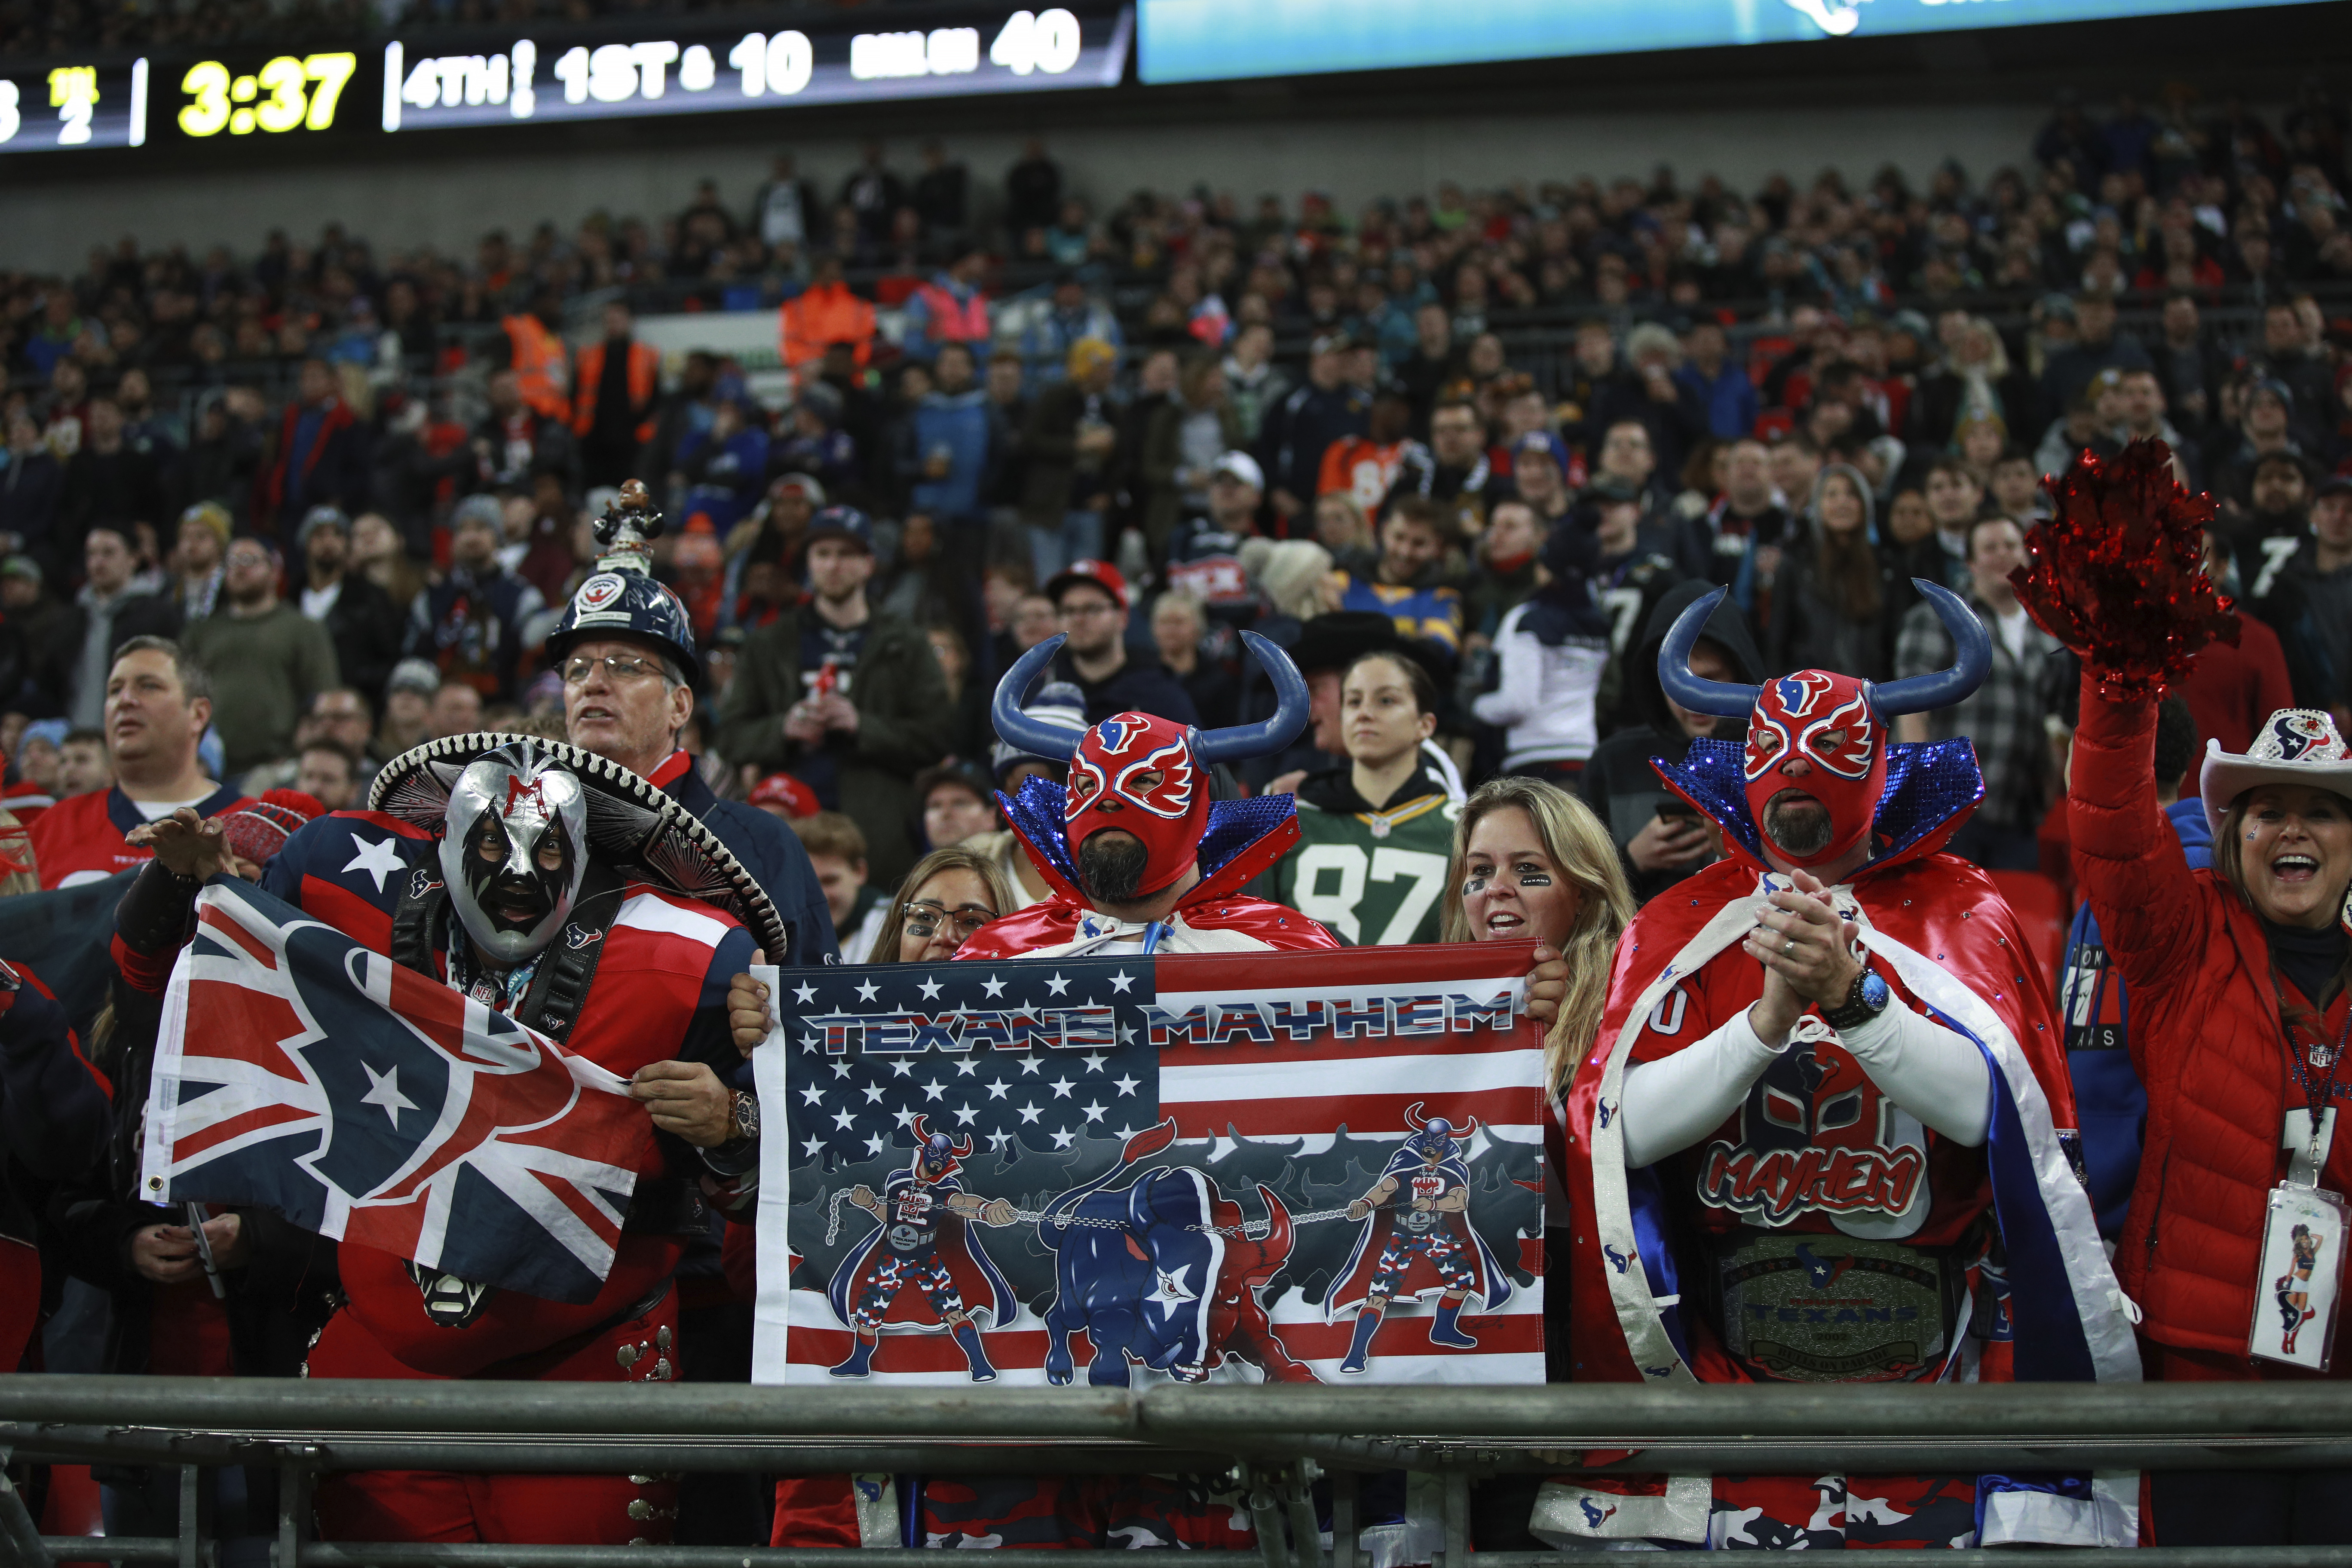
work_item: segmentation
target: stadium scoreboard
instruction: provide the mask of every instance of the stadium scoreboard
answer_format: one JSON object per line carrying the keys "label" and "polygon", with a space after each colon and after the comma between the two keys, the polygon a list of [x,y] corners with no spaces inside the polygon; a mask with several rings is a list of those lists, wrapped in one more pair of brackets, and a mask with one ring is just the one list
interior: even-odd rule
{"label": "stadium scoreboard", "polygon": [[1148,85],[1779,43],[1833,44],[1838,39],[1959,32],[2305,4],[2343,5],[2343,0],[1675,0],[1648,4],[1601,0],[1139,0],[1138,78]]}
{"label": "stadium scoreboard", "polygon": [[1121,80],[1134,26],[1132,6],[1111,0],[1071,0],[1071,4],[951,14],[950,24],[895,29],[876,26],[874,12],[852,18],[804,15],[791,27],[753,29],[696,17],[690,28],[648,26],[636,37],[576,29],[520,30],[499,47],[453,50],[443,38],[395,39],[354,49],[271,53],[267,48],[194,58],[179,56],[0,67],[0,154],[174,145],[234,152],[255,143],[745,110],[934,97],[1115,87]]}

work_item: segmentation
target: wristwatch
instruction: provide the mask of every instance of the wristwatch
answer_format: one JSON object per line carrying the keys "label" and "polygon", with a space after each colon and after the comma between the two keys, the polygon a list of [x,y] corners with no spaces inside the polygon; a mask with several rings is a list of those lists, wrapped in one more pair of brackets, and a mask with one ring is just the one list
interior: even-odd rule
{"label": "wristwatch", "polygon": [[1891,1003],[1891,993],[1885,980],[1878,974],[1865,966],[1858,974],[1846,997],[1834,1007],[1822,1009],[1822,1019],[1833,1031],[1843,1032],[1870,1022],[1882,1014]]}
{"label": "wristwatch", "polygon": [[734,1130],[733,1142],[746,1142],[757,1140],[760,1135],[761,1124],[759,1102],[755,1096],[740,1090],[734,1093],[731,1109],[731,1118]]}
{"label": "wristwatch", "polygon": [[732,1135],[720,1144],[698,1151],[705,1166],[721,1176],[732,1178],[756,1167],[759,1161],[760,1110],[756,1096],[740,1091],[734,1092],[730,1115]]}

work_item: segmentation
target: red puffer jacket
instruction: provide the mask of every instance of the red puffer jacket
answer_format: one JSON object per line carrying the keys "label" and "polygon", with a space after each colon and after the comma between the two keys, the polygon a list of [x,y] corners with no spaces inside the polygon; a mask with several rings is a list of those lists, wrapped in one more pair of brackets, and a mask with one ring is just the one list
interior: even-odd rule
{"label": "red puffer jacket", "polygon": [[[2069,820],[2077,876],[2129,991],[2133,1014],[2131,1048],[2148,1099],[2146,1145],[2116,1264],[2120,1281],[2145,1313],[2141,1333],[2161,1344],[2234,1357],[2247,1377],[2261,1375],[2244,1360],[2267,1194],[2285,1173],[2281,1139],[2285,1106],[2304,1102],[2293,1079],[2263,925],[2246,899],[2213,870],[2191,871],[2157,803],[2153,773],[2154,701],[2107,702],[2086,676],[2073,755]],[[2352,1171],[2352,1139],[2336,1140],[2324,1184],[2344,1192]],[[2339,994],[2324,1021],[2331,1038],[2341,1029],[2348,1002]]]}

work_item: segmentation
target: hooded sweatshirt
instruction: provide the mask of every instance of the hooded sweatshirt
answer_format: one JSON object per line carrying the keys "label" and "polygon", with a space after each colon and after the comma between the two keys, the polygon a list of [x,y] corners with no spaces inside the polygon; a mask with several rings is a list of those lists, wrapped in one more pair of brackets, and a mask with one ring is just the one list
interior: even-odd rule
{"label": "hooded sweatshirt", "polygon": [[[1622,858],[1627,844],[1671,797],[1651,762],[1654,757],[1679,765],[1690,743],[1666,702],[1657,674],[1658,657],[1668,631],[1682,612],[1717,586],[1705,580],[1692,580],[1672,587],[1653,611],[1625,671],[1624,711],[1630,723],[1594,749],[1580,781],[1583,800],[1607,826]],[[1764,679],[1763,662],[1741,611],[1727,595],[1709,617],[1701,637],[1720,647],[1734,667],[1733,680],[1755,685]],[[1705,861],[1681,871],[1641,872],[1627,860],[1624,867],[1636,901],[1643,902],[1697,870]],[[1745,732],[1741,720],[1718,720],[1717,731],[1733,738]]]}
{"label": "hooded sweatshirt", "polygon": [[1598,548],[1591,537],[1571,525],[1555,529],[1540,554],[1551,580],[1503,616],[1495,637],[1496,689],[1475,698],[1471,708],[1477,720],[1505,729],[1505,767],[1508,772],[1585,762],[1597,742],[1599,696],[1610,650],[1610,622],[1592,583]]}

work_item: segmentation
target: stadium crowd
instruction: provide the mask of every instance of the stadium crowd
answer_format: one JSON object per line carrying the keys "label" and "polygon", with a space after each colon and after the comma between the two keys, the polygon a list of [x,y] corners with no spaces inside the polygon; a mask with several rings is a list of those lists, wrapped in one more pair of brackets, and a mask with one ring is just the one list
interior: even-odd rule
{"label": "stadium crowd", "polygon": [[[1668,795],[1649,763],[1744,726],[1677,703],[1657,676],[1669,626],[1706,592],[1728,589],[1687,660],[1698,678],[1748,686],[1803,668],[1912,681],[1956,664],[1955,632],[1915,579],[1957,593],[1990,638],[1990,675],[1958,705],[1900,717],[1896,739],[1972,741],[1985,795],[1950,847],[1985,868],[2071,881],[2065,784],[2080,666],[2022,607],[2009,575],[2075,456],[2162,438],[2182,481],[2218,498],[2209,568],[2248,614],[2242,640],[2207,651],[2158,729],[2157,787],[2179,791],[2193,743],[2244,753],[2275,709],[2352,717],[2352,254],[2342,108],[2314,90],[2274,126],[2240,105],[2061,106],[2020,170],[1769,182],[1749,194],[1673,175],[1435,191],[1341,216],[1328,200],[1139,194],[1098,215],[1034,144],[988,201],[936,142],[907,174],[878,146],[832,192],[782,158],[746,205],[704,183],[677,216],[488,234],[470,258],[330,225],[312,240],[273,234],[257,253],[102,246],[76,277],[1,276],[0,741],[27,886],[69,888],[141,863],[126,828],[255,799],[352,807],[378,770],[424,741],[491,729],[572,739],[639,724],[619,656],[547,648],[599,556],[592,524],[640,480],[667,517],[654,566],[690,625],[699,671],[661,670],[689,766],[713,797],[781,817],[800,845],[845,962],[936,958],[982,923],[1049,898],[999,808],[996,790],[1063,766],[999,740],[988,718],[997,674],[1051,636],[1066,637],[1029,708],[1076,726],[1130,710],[1210,730],[1265,717],[1277,700],[1238,634],[1269,637],[1308,678],[1313,723],[1296,745],[1220,775],[1220,791],[1295,793],[1305,842],[1257,884],[1350,944],[1439,941],[1465,796],[1506,774],[1540,778],[1586,802],[1639,904],[1725,858],[1720,827]],[[638,337],[638,312],[771,310],[776,355],[664,354]],[[184,1232],[107,1283],[118,1300],[198,1287]],[[238,1341],[238,1370],[290,1373],[299,1344]],[[148,1366],[118,1316],[111,1364]],[[1365,876],[1374,850],[1423,875]],[[1513,906],[1484,935],[1532,930]],[[638,772],[669,787],[663,747]]]}
{"label": "stadium crowd", "polygon": [[[1381,623],[1425,668],[1447,779],[1539,768],[1605,799],[1617,733],[1661,723],[1635,656],[1678,582],[1730,584],[1763,673],[1821,664],[1885,678],[1937,655],[1910,579],[1947,581],[2005,629],[2003,674],[1972,706],[1924,722],[1976,739],[1992,794],[1961,847],[2000,867],[2036,865],[2065,679],[2000,581],[2054,474],[2077,452],[2162,435],[2189,482],[2222,499],[2216,548],[2282,646],[2256,647],[2236,711],[2200,695],[2200,731],[2235,738],[2288,677],[2300,701],[2337,709],[2352,663],[2332,519],[2345,445],[2346,233],[2344,110],[2315,88],[2274,127],[2239,106],[2061,104],[2021,170],[1975,184],[1948,164],[1918,191],[1890,168],[1857,189],[1834,172],[1737,194],[1714,178],[1559,182],[1370,204],[1350,224],[1324,198],[1136,195],[1098,217],[1034,143],[988,202],[937,142],[903,174],[877,143],[835,192],[821,192],[784,158],[743,208],[704,182],[676,216],[492,233],[464,260],[329,225],[309,244],[276,232],[256,255],[100,246],[78,277],[0,277],[7,448],[0,470],[0,679],[13,776],[58,789],[52,759],[100,729],[110,646],[140,632],[177,636],[226,671],[212,735],[223,779],[288,783],[304,764],[352,782],[418,735],[554,710],[557,690],[537,645],[592,559],[585,524],[621,479],[646,478],[672,517],[658,564],[715,651],[693,746],[723,795],[783,773],[824,810],[855,816],[881,884],[931,846],[917,782],[930,769],[984,784],[991,759],[979,700],[1006,660],[1059,626],[1074,633],[1058,668],[1098,715],[1127,704],[1221,723],[1262,703],[1233,634]],[[778,359],[660,354],[635,338],[633,309],[774,309]],[[1641,876],[1706,852],[1621,816],[1612,825]],[[790,717],[832,667],[834,723]],[[1340,758],[1331,725],[1281,773]]]}

